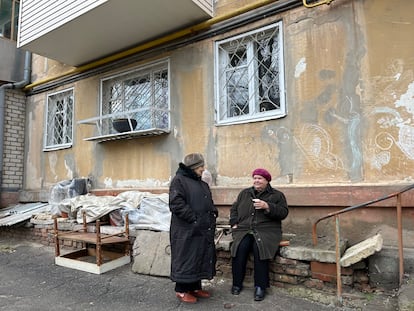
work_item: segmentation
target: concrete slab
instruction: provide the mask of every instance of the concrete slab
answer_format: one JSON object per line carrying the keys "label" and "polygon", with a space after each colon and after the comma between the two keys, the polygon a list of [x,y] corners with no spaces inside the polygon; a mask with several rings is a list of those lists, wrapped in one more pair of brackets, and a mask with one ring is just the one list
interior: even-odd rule
{"label": "concrete slab", "polygon": [[342,267],[348,267],[364,259],[381,250],[383,245],[383,240],[382,235],[378,234],[361,242],[347,249],[342,257],[341,256],[340,263]]}
{"label": "concrete slab", "polygon": [[[316,261],[330,263],[335,263],[336,261],[335,241],[329,238],[325,237],[319,238],[317,246],[313,246],[310,236],[305,237],[298,235],[290,239],[290,246],[285,246],[280,248],[280,253],[282,257],[293,259],[305,261]],[[347,240],[341,240],[339,245],[340,255],[344,254],[347,244]]]}
{"label": "concrete slab", "polygon": [[170,249],[169,232],[159,232],[147,230],[137,230],[136,238],[133,247],[133,260],[132,271],[136,273],[158,276],[163,276],[170,277],[170,272],[171,258]]}

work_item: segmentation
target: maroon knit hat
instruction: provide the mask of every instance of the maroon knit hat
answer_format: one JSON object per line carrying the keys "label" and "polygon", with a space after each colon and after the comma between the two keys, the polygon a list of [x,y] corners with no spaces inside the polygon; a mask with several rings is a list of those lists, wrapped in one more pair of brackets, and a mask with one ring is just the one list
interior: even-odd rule
{"label": "maroon knit hat", "polygon": [[255,175],[259,175],[263,177],[269,182],[270,182],[272,178],[271,179],[271,175],[266,169],[260,168],[255,169],[252,173],[252,178]]}

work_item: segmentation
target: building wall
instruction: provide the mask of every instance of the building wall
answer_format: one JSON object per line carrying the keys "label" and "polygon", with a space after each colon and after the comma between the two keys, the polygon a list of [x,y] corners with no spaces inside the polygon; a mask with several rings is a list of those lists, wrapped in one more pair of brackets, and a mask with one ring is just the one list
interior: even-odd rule
{"label": "building wall", "polygon": [[26,99],[25,94],[21,91],[7,89],[5,99],[4,141],[4,145],[2,179],[2,189],[0,206],[5,206],[19,202],[19,191],[22,190],[23,185],[24,163],[25,112],[26,108]]}
{"label": "building wall", "polygon": [[[128,186],[142,186],[153,180],[153,186],[166,184],[184,154],[193,151],[206,153],[208,168],[213,174],[217,186],[236,186],[249,184],[249,175],[253,167],[264,166],[272,172],[276,184],[305,184],[411,182],[414,163],[412,113],[411,102],[413,79],[412,51],[414,47],[399,33],[409,33],[413,27],[406,7],[412,5],[399,0],[391,5],[386,2],[336,1],[330,5],[312,9],[300,8],[250,24],[230,32],[153,58],[170,57],[172,80],[171,87],[172,133],[166,137],[146,138],[98,144],[83,141],[93,130],[85,125],[76,125],[75,145],[70,150],[43,153],[39,144],[29,146],[28,166],[38,170],[27,181],[27,188],[37,189],[42,183],[47,186],[67,177],[93,175],[98,188],[118,187],[130,179]],[[284,22],[286,89],[288,116],[282,119],[229,126],[215,126],[214,117],[213,42],[217,40],[280,20]],[[58,89],[75,86],[75,119],[80,120],[97,115],[99,96],[99,78],[112,73],[108,72],[71,84],[61,85]],[[43,128],[46,93],[29,97],[29,120],[37,119],[32,124]],[[35,75],[55,74],[60,67],[52,62],[35,61]],[[43,141],[39,131],[28,128],[29,133],[35,133],[36,141]],[[389,41],[390,49],[378,48]],[[137,63],[112,71],[131,68]],[[85,159],[83,150],[92,156]],[[162,165],[150,165],[154,160]]]}
{"label": "building wall", "polygon": [[[310,9],[301,7],[273,16],[267,16],[253,23],[217,36],[185,46],[173,51],[149,55],[146,60],[97,74],[81,80],[60,85],[52,90],[27,97],[27,112],[25,182],[23,188],[27,191],[46,191],[57,182],[76,177],[91,177],[93,190],[134,189],[168,190],[168,184],[182,158],[189,152],[202,152],[206,157],[208,170],[214,175],[213,189],[218,204],[229,205],[234,197],[224,200],[229,188],[238,190],[251,184],[251,171],[257,167],[265,167],[273,174],[272,184],[291,194],[287,201],[294,202],[299,195],[303,200],[292,207],[295,215],[308,224],[326,212],[386,194],[378,191],[378,187],[392,185],[397,188],[413,181],[414,161],[413,120],[414,64],[413,60],[414,42],[409,39],[414,30],[413,16],[414,2],[399,0],[356,1],[336,0],[329,4]],[[86,125],[76,125],[74,131],[74,144],[72,148],[46,152],[42,148],[46,95],[50,92],[74,86],[75,94],[75,122],[98,115],[99,91],[99,79],[113,73],[168,56],[171,66],[171,133],[167,135],[97,143],[82,140],[93,135],[93,127]],[[214,41],[280,20],[283,20],[286,85],[287,116],[281,119],[226,126],[214,126]],[[49,77],[66,68],[37,56],[34,60],[33,75]],[[234,9],[235,1],[217,1],[218,11],[223,13]],[[412,202],[404,201],[407,208],[406,220],[413,222]],[[395,229],[395,221],[381,216],[378,221],[390,222],[384,226]],[[367,216],[365,220],[371,233],[377,227]],[[338,202],[338,193],[345,194],[348,199]],[[356,189],[361,186],[367,187],[361,196]],[[348,221],[344,224],[352,231],[352,222]],[[311,207],[319,208],[308,214]],[[291,217],[286,223],[295,221]],[[246,4],[255,1],[242,1]]]}

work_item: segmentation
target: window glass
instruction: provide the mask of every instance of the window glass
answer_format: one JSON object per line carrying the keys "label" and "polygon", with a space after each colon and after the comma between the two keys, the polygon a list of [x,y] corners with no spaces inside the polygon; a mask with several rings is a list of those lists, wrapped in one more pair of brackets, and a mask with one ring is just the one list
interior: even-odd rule
{"label": "window glass", "polygon": [[53,149],[72,146],[73,122],[73,105],[74,107],[73,89],[69,89],[64,91],[48,95],[47,100],[47,114],[45,146],[46,149]]}
{"label": "window glass", "polygon": [[216,93],[217,113],[216,120],[218,124],[249,122],[286,116],[285,114],[283,59],[281,22],[244,34],[224,40],[216,42]]}
{"label": "window glass", "polygon": [[15,0],[0,0],[0,37],[11,39],[15,41],[17,40],[18,21],[19,11],[19,2],[21,1]]}

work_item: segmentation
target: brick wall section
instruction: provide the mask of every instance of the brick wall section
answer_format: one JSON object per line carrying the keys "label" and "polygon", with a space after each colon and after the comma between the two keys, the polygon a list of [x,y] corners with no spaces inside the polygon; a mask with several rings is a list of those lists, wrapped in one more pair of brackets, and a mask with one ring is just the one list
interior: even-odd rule
{"label": "brick wall section", "polygon": [[[327,291],[333,294],[336,292],[336,264],[328,263],[312,262],[295,260],[278,256],[270,263],[270,285],[278,287],[289,288],[296,286],[304,286],[304,287]],[[54,247],[54,234],[53,225],[36,225],[33,227],[4,227],[0,228],[0,236],[27,240],[40,243],[44,245]],[[341,275],[342,283],[342,291],[345,293],[353,289],[363,292],[371,292],[377,289],[370,288],[369,281],[369,277],[366,265],[359,262],[358,266],[342,269]],[[229,251],[217,250],[217,276],[231,280],[232,276],[231,269],[231,257]],[[253,286],[253,258],[251,257],[248,261],[245,281],[245,285]],[[65,248],[74,249],[82,249],[82,242],[60,241],[61,250]],[[131,250],[134,242],[134,237],[131,237]]]}
{"label": "brick wall section", "polygon": [[24,138],[25,122],[26,100],[25,94],[19,90],[6,89],[5,104],[4,137],[4,145],[1,192],[0,208],[13,204],[18,203],[19,196],[18,191],[22,189],[23,185],[24,157]]}
{"label": "brick wall section", "polygon": [[[320,272],[327,268],[326,274],[330,276],[328,279],[323,272],[321,276],[312,272],[311,266],[314,266],[315,262],[300,261],[278,256],[270,263],[270,282],[272,286],[287,288],[297,286],[302,286],[331,292],[333,295],[336,291],[336,268],[335,264],[327,263],[317,263]],[[347,268],[342,270],[341,278],[342,280],[342,289],[344,293],[353,289],[363,292],[371,292],[375,290],[370,287],[368,273],[366,265],[359,265],[358,269]],[[217,265],[218,275],[230,279],[232,278],[231,269],[231,258],[229,252],[225,251],[217,251],[218,260]],[[245,283],[253,286],[253,257],[248,260]],[[330,274],[332,270],[332,266],[335,267],[334,272],[334,276]]]}

